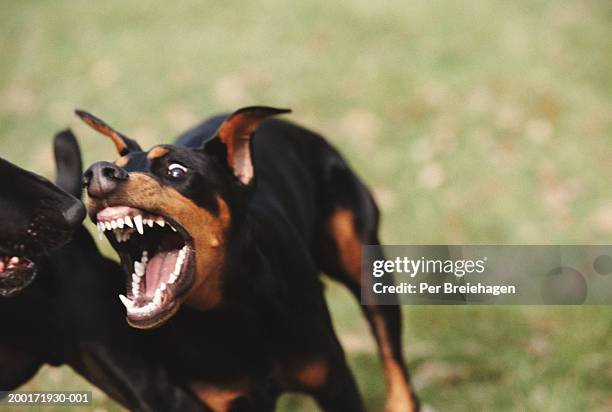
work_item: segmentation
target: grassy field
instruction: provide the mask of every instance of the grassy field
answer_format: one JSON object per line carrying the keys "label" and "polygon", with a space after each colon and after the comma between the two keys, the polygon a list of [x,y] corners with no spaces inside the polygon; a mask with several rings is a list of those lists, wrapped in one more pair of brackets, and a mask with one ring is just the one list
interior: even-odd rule
{"label": "grassy field", "polygon": [[[147,146],[166,141],[207,115],[255,103],[294,108],[290,118],[324,133],[345,155],[373,190],[383,210],[383,242],[390,244],[473,243],[538,244],[609,243],[612,236],[612,139],[612,4],[607,1],[368,1],[187,1],[169,7],[167,2],[1,1],[0,8],[0,138],[3,157],[50,177],[54,173],[49,138],[58,129],[71,126],[81,139],[86,161],[115,158],[112,145],[78,123],[71,111],[77,106],[92,111]],[[612,411],[612,307],[405,307],[405,351],[418,392],[431,411]],[[382,373],[360,312],[346,291],[330,283],[327,293],[337,327],[367,403],[376,412],[385,399]],[[27,387],[31,389],[82,389],[89,386],[67,368],[46,368]],[[283,397],[281,411],[316,411],[311,401],[294,395]],[[120,409],[99,392],[95,393],[97,411]]]}

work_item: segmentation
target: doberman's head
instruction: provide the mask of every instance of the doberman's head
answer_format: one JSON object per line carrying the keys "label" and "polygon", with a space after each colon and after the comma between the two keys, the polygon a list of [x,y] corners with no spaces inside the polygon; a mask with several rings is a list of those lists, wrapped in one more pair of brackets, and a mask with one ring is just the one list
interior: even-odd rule
{"label": "doberman's head", "polygon": [[74,137],[68,130],[57,135],[55,139],[55,153],[57,164],[57,184],[67,190],[63,190],[42,177],[18,167],[0,158],[0,223],[2,227],[0,234],[0,296],[8,296],[16,294],[30,284],[36,273],[37,268],[32,258],[60,246],[69,240],[73,232],[81,223],[85,215],[85,209],[82,203],[67,191],[80,191],[80,176],[78,182],[72,182],[71,177],[75,168],[80,169],[80,157],[77,157],[79,165],[73,163],[77,160],[71,154],[76,143]]}
{"label": "doberman's head", "polygon": [[288,112],[288,110],[265,107],[248,107],[236,111],[225,120],[214,135],[197,149],[171,145],[159,145],[145,151],[134,141],[116,131],[99,119],[85,112],[77,111],[77,115],[93,128],[112,139],[120,156],[114,163],[104,162],[94,163],[84,174],[89,198],[87,206],[90,218],[97,224],[100,233],[105,233],[119,255],[127,275],[127,296],[119,296],[127,311],[127,319],[130,325],[139,328],[150,328],[160,325],[175,314],[183,301],[199,309],[211,308],[219,304],[221,299],[221,275],[230,230],[240,218],[234,211],[244,205],[254,184],[254,168],[251,152],[251,138],[260,123],[269,116]]}

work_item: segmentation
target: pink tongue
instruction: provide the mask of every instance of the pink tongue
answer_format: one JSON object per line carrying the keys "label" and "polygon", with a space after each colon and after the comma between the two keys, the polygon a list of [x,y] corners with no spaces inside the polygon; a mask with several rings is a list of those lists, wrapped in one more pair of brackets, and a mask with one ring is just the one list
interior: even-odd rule
{"label": "pink tongue", "polygon": [[178,249],[166,252],[160,252],[153,256],[147,264],[145,272],[146,280],[146,284],[145,295],[151,299],[154,295],[155,291],[163,281],[167,284],[168,279],[173,272],[178,256]]}

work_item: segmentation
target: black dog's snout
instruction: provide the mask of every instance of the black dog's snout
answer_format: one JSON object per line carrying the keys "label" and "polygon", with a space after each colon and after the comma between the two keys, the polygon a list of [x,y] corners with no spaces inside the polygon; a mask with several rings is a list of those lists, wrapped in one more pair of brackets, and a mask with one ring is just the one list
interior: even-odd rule
{"label": "black dog's snout", "polygon": [[128,173],[122,168],[110,162],[97,162],[84,172],[84,180],[89,196],[96,198],[97,197],[102,197],[111,193],[117,188],[120,182],[126,180],[128,177]]}

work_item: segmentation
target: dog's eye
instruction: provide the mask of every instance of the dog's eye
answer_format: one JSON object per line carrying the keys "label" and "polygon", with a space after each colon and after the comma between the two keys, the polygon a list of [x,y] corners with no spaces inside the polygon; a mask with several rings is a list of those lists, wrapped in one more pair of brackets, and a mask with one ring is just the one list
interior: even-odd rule
{"label": "dog's eye", "polygon": [[168,166],[168,167],[167,171],[168,175],[174,179],[180,179],[184,177],[187,173],[188,169],[182,165],[177,163],[173,163]]}

